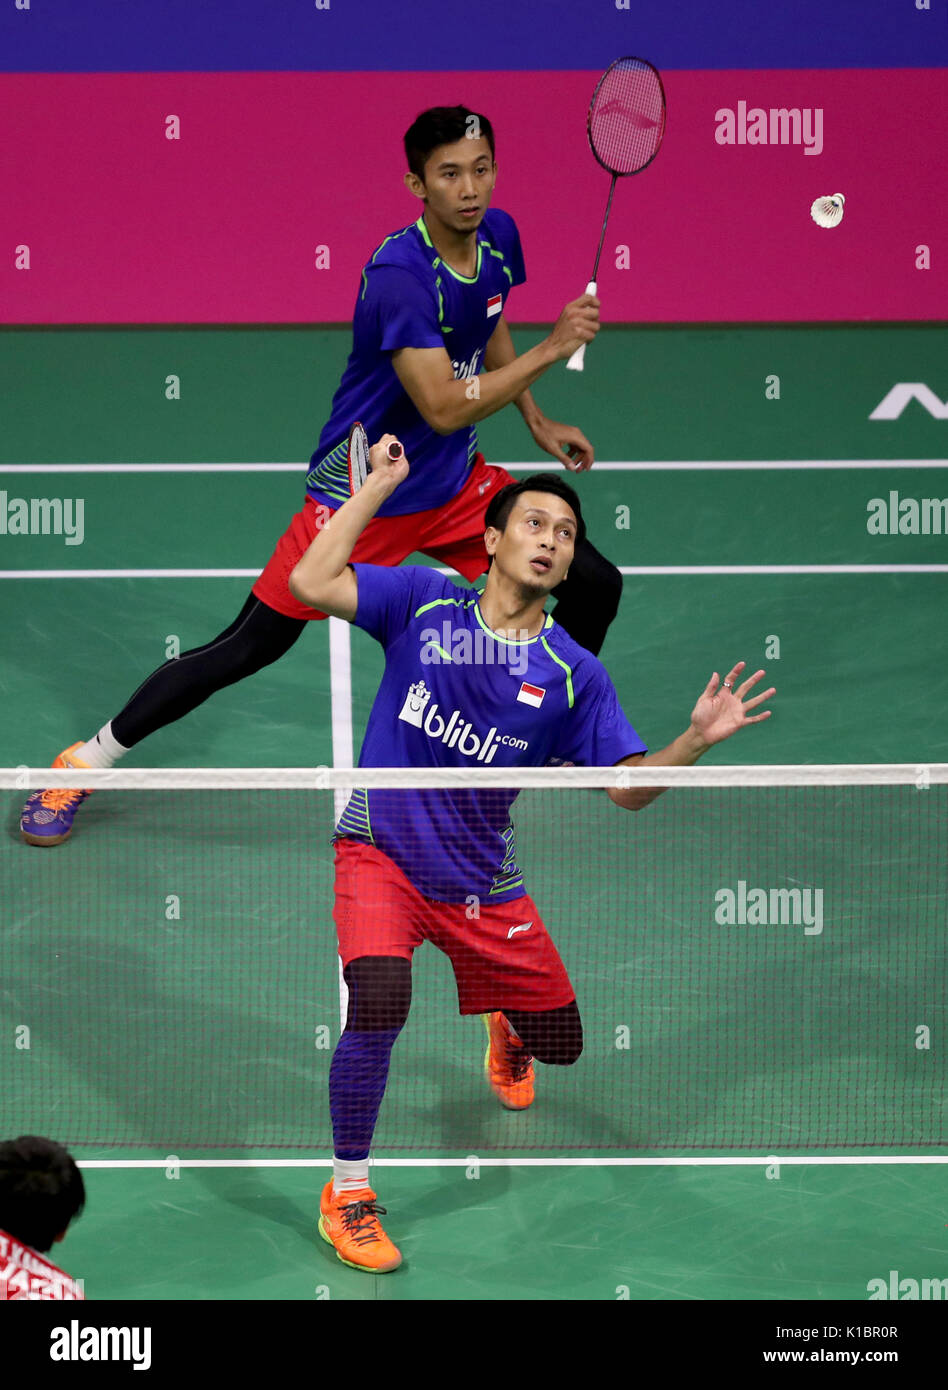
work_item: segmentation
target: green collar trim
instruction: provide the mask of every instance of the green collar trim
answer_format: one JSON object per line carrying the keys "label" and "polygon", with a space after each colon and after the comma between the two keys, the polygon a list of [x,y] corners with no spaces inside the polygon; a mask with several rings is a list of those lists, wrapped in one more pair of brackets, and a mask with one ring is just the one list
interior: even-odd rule
{"label": "green collar trim", "polygon": [[[473,277],[467,277],[456,271],[439,256],[434,263],[435,268],[441,266],[458,281],[467,284],[474,284],[478,279],[481,271],[483,243],[478,238],[477,266]],[[432,250],[436,250],[431,240],[422,214],[415,223],[428,247]]]}
{"label": "green collar trim", "polygon": [[553,618],[547,614],[543,629],[537,634],[532,637],[523,640],[505,638],[491,629],[482,616],[479,601],[474,607],[474,612],[480,627],[495,640],[514,646],[523,646],[532,644],[543,639],[543,633],[553,625]]}

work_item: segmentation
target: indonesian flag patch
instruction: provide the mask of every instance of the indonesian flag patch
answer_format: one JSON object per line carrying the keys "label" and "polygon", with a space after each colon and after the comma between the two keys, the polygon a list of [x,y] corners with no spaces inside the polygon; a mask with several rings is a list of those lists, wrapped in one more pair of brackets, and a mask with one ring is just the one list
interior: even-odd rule
{"label": "indonesian flag patch", "polygon": [[487,299],[486,317],[490,317],[498,314],[502,311],[503,299],[502,294],[498,294]]}
{"label": "indonesian flag patch", "polygon": [[523,682],[517,697],[517,701],[539,708],[541,705],[546,693],[545,689]]}

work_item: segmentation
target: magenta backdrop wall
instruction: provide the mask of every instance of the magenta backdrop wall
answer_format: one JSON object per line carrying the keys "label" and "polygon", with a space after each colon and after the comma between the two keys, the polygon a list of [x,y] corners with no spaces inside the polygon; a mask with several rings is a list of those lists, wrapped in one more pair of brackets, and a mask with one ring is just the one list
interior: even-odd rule
{"label": "magenta backdrop wall", "polygon": [[[494,203],[515,215],[523,239],[529,280],[510,300],[511,321],[548,321],[566,299],[581,293],[590,272],[609,182],[585,143],[585,111],[598,73],[568,72],[367,73],[8,74],[0,84],[7,170],[0,219],[0,315],[7,323],[342,322],[350,320],[361,266],[385,235],[414,219],[421,207],[402,186],[401,134],[420,109],[431,104],[465,102],[489,115],[497,132],[499,173]],[[945,69],[673,72],[666,74],[669,126],[657,161],[640,176],[619,182],[600,275],[603,318],[616,322],[905,320],[948,318],[948,186],[944,166],[948,129]],[[752,107],[822,111],[822,146],[718,144],[716,111]],[[811,201],[837,191],[848,200],[840,227],[821,231],[809,218]],[[180,140],[165,138],[167,116],[180,117]],[[616,246],[629,246],[630,269],[616,269]],[[915,268],[919,245],[930,247],[931,269]],[[15,247],[29,247],[29,269],[17,269]],[[316,269],[316,247],[328,247],[329,269]]]}

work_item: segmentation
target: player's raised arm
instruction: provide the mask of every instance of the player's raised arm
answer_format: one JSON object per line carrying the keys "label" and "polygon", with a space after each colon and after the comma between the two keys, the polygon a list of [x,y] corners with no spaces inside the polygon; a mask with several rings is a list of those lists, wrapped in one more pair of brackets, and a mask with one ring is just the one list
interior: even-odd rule
{"label": "player's raised arm", "polygon": [[[742,727],[768,719],[772,712],[768,710],[754,716],[750,712],[777,692],[773,687],[750,698],[744,698],[766,673],[761,669],[735,689],[734,684],[746,665],[741,661],[730,670],[719,690],[719,675],[715,671],[692,711],[689,728],[664,749],[650,754],[636,754],[622,760],[617,766],[692,766],[712,746],[727,739]],[[637,786],[628,788],[607,788],[608,795],[616,804],[630,810],[639,810],[656,798],[668,788]]]}
{"label": "player's raised arm", "polygon": [[579,345],[591,341],[599,327],[598,298],[585,295],[566,305],[548,337],[506,365],[472,378],[455,378],[451,360],[443,347],[401,348],[392,354],[392,365],[403,387],[426,422],[437,433],[446,435],[487,417],[518,398],[545,371],[556,362],[570,356]]}
{"label": "player's raised arm", "polygon": [[359,491],[341,506],[320,530],[289,576],[289,590],[299,601],[322,612],[352,622],[357,614],[358,590],[355,572],[349,566],[349,560],[354,546],[365,527],[385,501],[408,474],[408,462],[403,454],[394,461],[388,455],[388,445],[398,442],[393,435],[385,434],[370,452],[371,470]]}

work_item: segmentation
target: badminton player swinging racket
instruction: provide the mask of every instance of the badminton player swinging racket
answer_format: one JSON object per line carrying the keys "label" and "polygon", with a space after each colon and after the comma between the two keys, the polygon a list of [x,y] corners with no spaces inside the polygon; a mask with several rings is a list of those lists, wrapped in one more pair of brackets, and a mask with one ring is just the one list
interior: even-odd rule
{"label": "badminton player swinging racket", "polygon": [[[355,789],[336,826],[335,923],[349,996],[347,1021],[331,1062],[329,1088],[334,1141],[334,1171],[321,1196],[319,1231],[346,1264],[379,1273],[397,1268],[402,1256],[381,1226],[382,1209],[369,1182],[369,1154],[394,1045],[410,1011],[413,951],[429,939],[453,962],[461,1014],[482,1014],[487,1028],[486,1081],[497,1100],[508,1109],[524,1110],[534,1099],[534,1062],[569,1066],[582,1051],[582,1025],[570,978],[519,871],[509,814],[516,790],[463,786],[465,768],[546,766],[556,761],[588,766],[630,764],[691,765],[713,744],[769,714],[751,714],[774,690],[745,699],[764,672],[739,682],[744,663],[734,665],[720,688],[716,671],[697,701],[684,734],[652,754],[627,719],[605,667],[545,612],[545,604],[574,561],[585,529],[578,498],[560,474],[536,474],[499,489],[486,506],[484,543],[490,562],[483,594],[457,585],[430,567],[349,564],[354,546],[378,510],[409,475],[409,459],[388,456],[392,435],[382,435],[364,483],[316,537],[291,573],[288,586],[299,599],[363,628],[385,648],[385,668],[360,753],[360,767],[454,767],[463,785],[443,789]],[[655,798],[660,789],[637,786],[606,793],[620,806],[635,811]],[[492,649],[481,661],[459,654],[482,651],[486,642]],[[472,896],[479,906],[476,921],[468,915]],[[443,649],[445,622],[453,632]]]}

